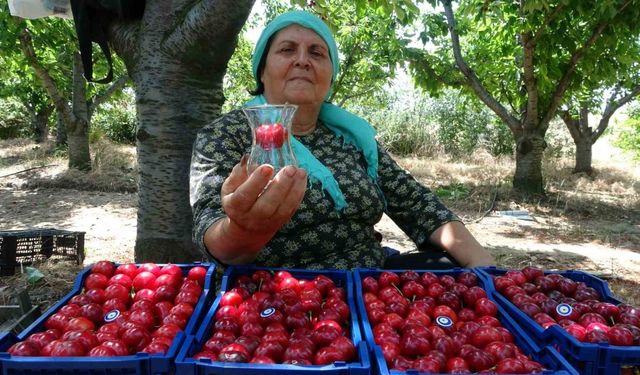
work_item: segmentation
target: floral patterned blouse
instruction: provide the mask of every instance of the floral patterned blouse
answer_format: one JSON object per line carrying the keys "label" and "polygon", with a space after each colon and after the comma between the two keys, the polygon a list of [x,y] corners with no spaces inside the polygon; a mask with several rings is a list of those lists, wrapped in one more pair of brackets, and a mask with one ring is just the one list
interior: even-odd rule
{"label": "floral patterned blouse", "polygon": [[[419,183],[406,171],[399,167],[386,151],[379,146],[379,173],[378,189],[367,174],[365,160],[362,154],[319,122],[313,133],[298,138],[333,174],[339,184],[348,205],[341,213],[337,212],[329,195],[324,192],[319,183],[309,183],[303,202],[292,218],[263,248],[255,261],[256,266],[313,269],[349,269],[359,267],[377,268],[383,265],[385,255],[381,245],[375,238],[374,226],[385,213],[419,246],[427,242],[432,232],[443,224],[458,218],[440,202],[430,190]],[[205,254],[211,257],[205,248],[203,239],[206,229],[225,215],[221,206],[220,192],[222,184],[242,155],[251,151],[251,127],[240,109],[228,113],[201,129],[195,142],[191,166],[191,203],[194,215],[194,241]],[[379,189],[384,194],[384,200],[379,196]]]}

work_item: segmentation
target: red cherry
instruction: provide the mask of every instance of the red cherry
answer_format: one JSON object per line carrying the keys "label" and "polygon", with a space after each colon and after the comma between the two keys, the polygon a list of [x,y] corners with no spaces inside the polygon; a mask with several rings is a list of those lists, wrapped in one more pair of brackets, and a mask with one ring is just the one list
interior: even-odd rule
{"label": "red cherry", "polygon": [[109,281],[109,277],[101,273],[90,273],[86,278],[84,282],[84,287],[87,289],[103,289],[107,286]]}
{"label": "red cherry", "polygon": [[191,268],[187,273],[187,279],[195,281],[201,286],[204,287],[207,272],[206,268],[199,266],[198,266]]}
{"label": "red cherry", "polygon": [[467,271],[463,271],[456,276],[456,281],[470,288],[478,285],[478,279],[477,275],[472,272]]}
{"label": "red cherry", "polygon": [[374,277],[370,276],[366,276],[366,277],[362,279],[362,288],[363,292],[377,294],[379,287],[378,283]]}
{"label": "red cherry", "polygon": [[609,343],[613,345],[629,346],[633,345],[634,341],[633,335],[632,335],[631,331],[624,327],[614,326],[607,331],[608,339]]}
{"label": "red cherry", "polygon": [[255,350],[254,355],[256,357],[266,357],[270,359],[275,362],[280,362],[284,353],[285,347],[279,343],[271,341],[267,342],[266,341],[262,341]]}
{"label": "red cherry", "polygon": [[505,358],[498,362],[495,369],[496,373],[501,374],[525,374],[525,368],[523,363],[517,359],[513,358]]}
{"label": "red cherry", "polygon": [[103,260],[97,262],[93,265],[91,269],[91,273],[96,274],[101,274],[107,277],[107,279],[111,277],[115,272],[116,269],[114,264],[109,261]]}
{"label": "red cherry", "polygon": [[109,285],[119,284],[123,286],[127,289],[127,292],[132,287],[133,281],[131,277],[125,274],[122,274],[116,273],[109,279],[108,284]]}
{"label": "red cherry", "polygon": [[400,277],[394,272],[387,271],[383,271],[378,277],[378,283],[381,289],[389,286],[396,285],[396,286],[400,285]]}
{"label": "red cherry", "polygon": [[55,340],[49,344],[54,344],[51,349],[50,356],[55,357],[73,357],[84,356],[87,352],[83,344],[77,341],[73,341]]}
{"label": "red cherry", "polygon": [[[26,340],[28,341],[23,341],[15,343],[6,351],[13,356],[40,356],[40,348],[37,343],[33,342]],[[51,341],[56,341],[55,339]]]}
{"label": "red cherry", "polygon": [[112,348],[100,345],[93,348],[89,351],[87,355],[91,357],[108,357],[117,356],[116,351]]}

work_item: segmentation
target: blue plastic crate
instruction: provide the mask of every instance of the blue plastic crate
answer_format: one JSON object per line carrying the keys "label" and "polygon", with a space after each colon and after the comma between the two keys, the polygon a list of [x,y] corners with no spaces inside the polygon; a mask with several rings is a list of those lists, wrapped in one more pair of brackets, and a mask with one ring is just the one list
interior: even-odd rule
{"label": "blue plastic crate", "polygon": [[[352,274],[348,271],[332,270],[323,270],[319,271],[275,268],[267,268],[248,266],[232,266],[225,271],[217,297],[196,334],[186,338],[185,343],[176,359],[176,374],[183,375],[227,374],[232,375],[284,374],[301,375],[318,373],[325,375],[366,375],[370,373],[371,367],[366,343],[363,341],[358,323],[357,311],[354,303]],[[303,366],[283,364],[274,364],[266,365],[243,363],[229,363],[212,361],[205,359],[195,360],[191,357],[198,352],[209,337],[220,300],[225,291],[231,289],[237,276],[251,274],[257,270],[265,270],[274,271],[285,270],[291,273],[295,278],[311,280],[319,275],[324,275],[332,279],[336,285],[344,288],[347,294],[347,302],[350,308],[351,322],[351,338],[357,350],[357,360],[348,363],[342,362],[321,366],[317,365]]]}
{"label": "blue plastic crate", "polygon": [[9,347],[15,343],[23,340],[33,333],[44,331],[44,322],[62,307],[74,296],[82,291],[84,280],[90,273],[91,266],[86,267],[76,278],[72,290],[57,303],[48,310],[37,320],[18,335],[10,334],[0,339],[0,368],[3,374],[75,374],[161,374],[173,371],[175,363],[175,358],[183,343],[186,336],[194,333],[215,296],[214,287],[215,265],[210,263],[178,264],[185,276],[192,267],[201,266],[208,268],[202,293],[191,317],[184,331],[176,335],[166,354],[162,355],[158,354],[137,353],[133,355],[112,357],[26,357],[12,356],[6,352]]}
{"label": "blue plastic crate", "polygon": [[[492,277],[503,275],[509,270],[492,267],[482,267],[477,270],[480,277],[484,279],[490,289],[494,298],[517,323],[535,340],[538,345],[551,345],[558,349],[561,355],[565,356],[583,375],[600,375],[619,374],[621,368],[627,366],[640,366],[640,346],[631,346],[627,347],[611,345],[607,343],[599,343],[595,344],[580,342],[561,327],[556,325],[550,327],[546,330],[495,289]],[[545,274],[556,273],[577,282],[582,282],[598,291],[603,301],[618,304],[623,302],[615,297],[606,282],[599,278],[582,271],[568,270],[570,271],[545,272]]]}
{"label": "blue plastic crate", "polygon": [[[523,352],[542,364],[547,368],[542,374],[571,375],[578,375],[577,371],[552,347],[540,347],[508,315],[504,309],[498,305],[498,312],[497,317],[501,324],[511,332],[515,343]],[[362,279],[368,276],[376,278],[383,272],[394,272],[399,273],[406,270],[355,269],[354,274],[354,280],[356,291],[356,298],[363,332],[368,346],[372,351],[372,364],[376,373],[384,375],[417,374],[417,370],[409,370],[405,372],[396,370],[389,370],[379,345],[374,342],[372,327],[368,320],[363,298]],[[457,268],[450,270],[414,270],[419,273],[432,272],[438,276],[449,275],[454,277],[463,272],[475,272],[471,269]],[[493,301],[484,279],[479,277],[479,286],[487,291],[487,297]]]}

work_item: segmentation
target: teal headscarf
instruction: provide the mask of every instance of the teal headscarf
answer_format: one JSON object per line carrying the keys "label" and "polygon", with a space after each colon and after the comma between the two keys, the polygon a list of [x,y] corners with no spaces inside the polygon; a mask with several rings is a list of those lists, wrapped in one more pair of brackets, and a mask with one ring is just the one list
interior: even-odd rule
{"label": "teal headscarf", "polygon": [[[328,102],[324,102],[320,108],[319,118],[327,127],[343,139],[345,143],[354,145],[358,150],[362,152],[367,162],[367,173],[376,185],[379,194],[383,197],[377,183],[378,157],[377,144],[375,138],[375,130],[367,121],[343,109]],[[304,11],[290,11],[277,17],[266,26],[257,42],[252,59],[253,75],[259,85],[260,81],[259,63],[266,52],[265,49],[270,38],[280,30],[292,24],[297,24],[316,32],[327,44],[332,65],[332,82],[336,79],[339,69],[339,63],[337,46],[330,30],[326,24],[316,16]],[[311,183],[320,182],[323,188],[333,199],[336,210],[341,211],[348,206],[343,194],[331,171],[318,160],[305,146],[292,136],[291,143],[300,167],[306,170]],[[266,104],[266,97],[260,95],[244,105],[248,106]]]}

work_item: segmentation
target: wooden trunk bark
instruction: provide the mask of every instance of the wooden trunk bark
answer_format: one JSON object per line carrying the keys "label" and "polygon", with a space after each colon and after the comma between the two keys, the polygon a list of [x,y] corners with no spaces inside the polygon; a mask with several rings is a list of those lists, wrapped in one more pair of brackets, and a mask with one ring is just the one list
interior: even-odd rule
{"label": "wooden trunk bark", "polygon": [[[204,76],[190,65],[175,59],[162,52],[161,46],[163,33],[159,32],[142,35],[140,59],[129,72],[136,88],[136,103],[139,126],[136,134],[139,174],[137,235],[135,249],[135,261],[139,263],[150,261],[179,263],[202,260],[203,255],[192,243],[192,215],[188,191],[191,152],[197,131],[220,114],[223,102],[222,81],[226,68],[226,60],[221,67],[212,64],[208,73]],[[157,14],[157,25],[164,25],[163,14]],[[212,77],[210,72],[219,72]]]}
{"label": "wooden trunk bark", "polygon": [[123,59],[135,88],[138,126],[136,135],[138,166],[139,170],[137,234],[135,249],[135,261],[139,263],[148,261],[180,263],[203,259],[203,254],[195,248],[192,239],[192,213],[189,200],[189,173],[192,148],[198,130],[219,116],[224,100],[222,85],[228,62],[236,45],[236,39],[251,10],[254,0],[186,1],[158,0],[146,3],[143,17],[139,24],[117,23],[112,27],[114,48]]}
{"label": "wooden trunk bark", "polygon": [[65,125],[62,117],[61,115],[58,111],[56,114],[56,139],[55,143],[56,147],[61,147],[67,145],[67,135]]}
{"label": "wooden trunk bark", "polygon": [[36,143],[42,143],[46,141],[49,135],[49,131],[48,122],[49,118],[54,108],[51,106],[39,112],[37,112],[34,118],[33,128],[34,134],[34,139]]}
{"label": "wooden trunk bark", "polygon": [[535,135],[524,135],[517,141],[516,164],[516,169],[513,180],[513,186],[515,190],[525,194],[544,194],[544,183],[542,173],[542,158],[546,143],[543,137]]}
{"label": "wooden trunk bark", "polygon": [[138,191],[139,204],[135,256],[136,262],[159,261],[177,263],[201,260],[203,255],[192,245],[192,213],[189,201],[188,186],[192,146],[198,129],[219,115],[223,101],[222,92],[222,77],[216,82],[198,82],[199,89],[194,89],[195,82],[185,77],[192,75],[159,54],[149,60],[147,66],[133,72],[132,76],[136,87],[145,89],[136,91],[139,125],[137,133],[137,154],[140,177]]}
{"label": "wooden trunk bark", "polygon": [[593,173],[592,164],[592,144],[589,139],[574,139],[576,145],[575,166],[572,173],[579,173],[583,172],[589,174]]}
{"label": "wooden trunk bark", "polygon": [[68,138],[68,146],[69,167],[85,171],[91,169],[91,160],[89,146],[89,126],[90,122],[87,102],[86,97],[86,82],[83,76],[83,67],[81,61],[80,56],[77,52],[74,57],[73,74],[72,108],[73,116],[69,116],[70,118],[69,123],[65,124]]}
{"label": "wooden trunk bark", "polygon": [[91,169],[91,162],[88,138],[88,129],[85,121],[84,125],[78,123],[73,133],[68,134],[68,148],[69,168],[72,168],[85,171]]}

